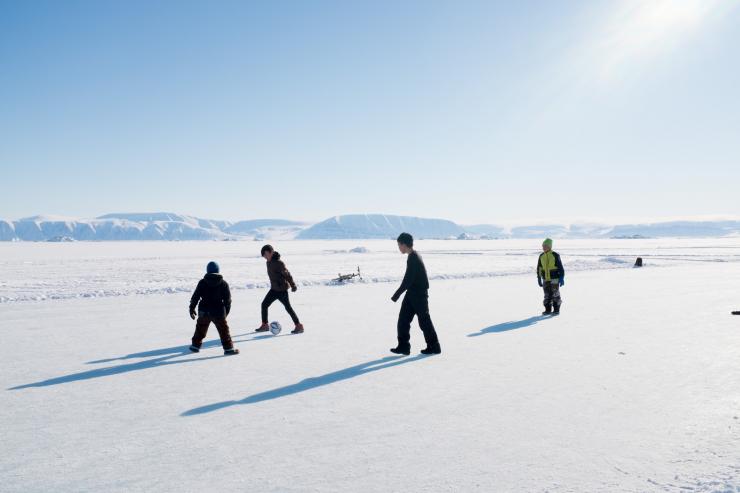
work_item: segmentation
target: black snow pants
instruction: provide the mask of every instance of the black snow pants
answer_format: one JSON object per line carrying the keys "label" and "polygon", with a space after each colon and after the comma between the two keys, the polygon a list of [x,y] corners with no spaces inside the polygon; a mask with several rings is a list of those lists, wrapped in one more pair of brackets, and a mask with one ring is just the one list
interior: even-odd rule
{"label": "black snow pants", "polygon": [[562,302],[559,289],[559,285],[558,281],[544,281],[543,284],[544,298],[543,303],[546,309],[547,308],[553,307],[557,309],[561,304]]}
{"label": "black snow pants", "polygon": [[398,345],[399,348],[410,348],[410,327],[414,317],[418,317],[418,322],[423,334],[428,347],[434,347],[439,345],[438,337],[432,322],[429,311],[428,298],[428,291],[423,291],[419,292],[407,291],[402,302],[397,325]]}
{"label": "black snow pants", "polygon": [[271,289],[265,297],[261,305],[261,311],[262,323],[264,324],[268,323],[268,309],[273,302],[277,300],[281,302],[290,316],[293,322],[297,325],[300,323],[298,318],[290,303],[288,291],[278,291]]}

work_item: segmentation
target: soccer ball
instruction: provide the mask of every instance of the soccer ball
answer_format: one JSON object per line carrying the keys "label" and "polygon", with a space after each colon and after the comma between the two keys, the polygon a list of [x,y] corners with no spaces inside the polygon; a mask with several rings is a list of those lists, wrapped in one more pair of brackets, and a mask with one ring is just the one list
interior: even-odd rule
{"label": "soccer ball", "polygon": [[282,328],[281,325],[278,321],[274,321],[270,323],[270,330],[273,335],[277,335],[281,332]]}

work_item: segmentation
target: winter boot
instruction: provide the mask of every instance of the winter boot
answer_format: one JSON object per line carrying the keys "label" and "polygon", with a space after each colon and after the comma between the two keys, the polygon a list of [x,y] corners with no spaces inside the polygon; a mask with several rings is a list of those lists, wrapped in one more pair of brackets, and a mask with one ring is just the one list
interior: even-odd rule
{"label": "winter boot", "polygon": [[545,311],[541,313],[543,314],[541,315],[550,315],[552,312],[552,306],[550,305],[545,305]]}
{"label": "winter boot", "polygon": [[198,353],[200,350],[200,348],[194,345],[191,345],[189,348],[190,351],[194,353]]}
{"label": "winter boot", "polygon": [[296,324],[295,329],[291,331],[291,334],[300,334],[304,332],[304,329],[303,324],[299,324]]}
{"label": "winter boot", "polygon": [[395,354],[406,355],[410,355],[410,348],[405,348],[398,346],[399,347],[391,348],[390,351]]}
{"label": "winter boot", "polygon": [[268,324],[267,323],[263,323],[259,328],[255,329],[255,332],[266,332],[270,330],[270,328]]}
{"label": "winter boot", "polygon": [[421,350],[421,354],[428,355],[441,354],[441,348],[438,342],[437,344],[432,344],[428,345],[425,349]]}
{"label": "winter boot", "polygon": [[560,305],[556,305],[555,307],[554,305],[554,310],[552,314],[554,316],[559,315],[560,313]]}
{"label": "winter boot", "polygon": [[239,349],[235,348],[231,348],[229,349],[225,349],[224,351],[224,355],[235,355],[239,354]]}

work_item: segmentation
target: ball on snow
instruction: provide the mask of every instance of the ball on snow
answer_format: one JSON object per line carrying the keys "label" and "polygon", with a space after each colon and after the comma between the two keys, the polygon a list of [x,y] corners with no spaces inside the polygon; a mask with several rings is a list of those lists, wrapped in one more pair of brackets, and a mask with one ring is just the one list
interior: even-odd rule
{"label": "ball on snow", "polygon": [[270,330],[273,335],[277,335],[281,332],[282,328],[280,323],[276,321],[274,321],[270,323]]}

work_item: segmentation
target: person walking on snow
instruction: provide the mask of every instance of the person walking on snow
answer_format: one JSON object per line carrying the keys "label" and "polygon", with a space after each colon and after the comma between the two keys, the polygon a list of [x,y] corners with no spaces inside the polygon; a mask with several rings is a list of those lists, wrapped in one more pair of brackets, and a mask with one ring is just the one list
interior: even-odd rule
{"label": "person walking on snow", "polygon": [[541,315],[558,315],[560,312],[560,307],[562,303],[559,288],[564,286],[564,270],[560,255],[552,250],[553,240],[548,238],[543,241],[542,247],[543,253],[539,255],[537,266],[537,278],[539,286],[543,288],[544,294],[544,303],[545,310]]}
{"label": "person walking on snow", "polygon": [[[192,338],[192,344],[189,349],[193,352],[199,352],[211,322],[216,325],[225,355],[234,355],[239,353],[238,349],[234,348],[228,324],[226,320],[231,308],[231,297],[229,285],[219,272],[219,265],[212,261],[207,264],[206,275],[199,282],[191,298],[189,309],[190,316],[193,320],[197,319],[195,332]],[[199,307],[196,314],[196,306]]]}
{"label": "person walking on snow", "polygon": [[429,313],[428,296],[429,282],[424,264],[420,256],[413,248],[413,236],[407,233],[402,233],[397,240],[399,251],[408,255],[406,272],[401,285],[391,298],[395,303],[405,291],[406,292],[400,310],[397,326],[397,333],[398,343],[397,347],[390,349],[394,354],[410,355],[410,326],[414,316],[418,316],[418,322],[428,346],[420,352],[428,355],[441,353],[440,343]]}
{"label": "person walking on snow", "polygon": [[266,261],[268,276],[270,280],[271,288],[263,300],[261,307],[261,312],[262,322],[260,327],[255,330],[255,332],[264,332],[269,330],[268,319],[268,309],[273,302],[277,300],[281,302],[290,316],[295,325],[295,329],[290,334],[299,334],[304,332],[304,328],[292,307],[289,298],[288,287],[293,292],[297,291],[297,287],[290,273],[287,269],[278,252],[274,250],[270,244],[262,246],[261,255]]}

